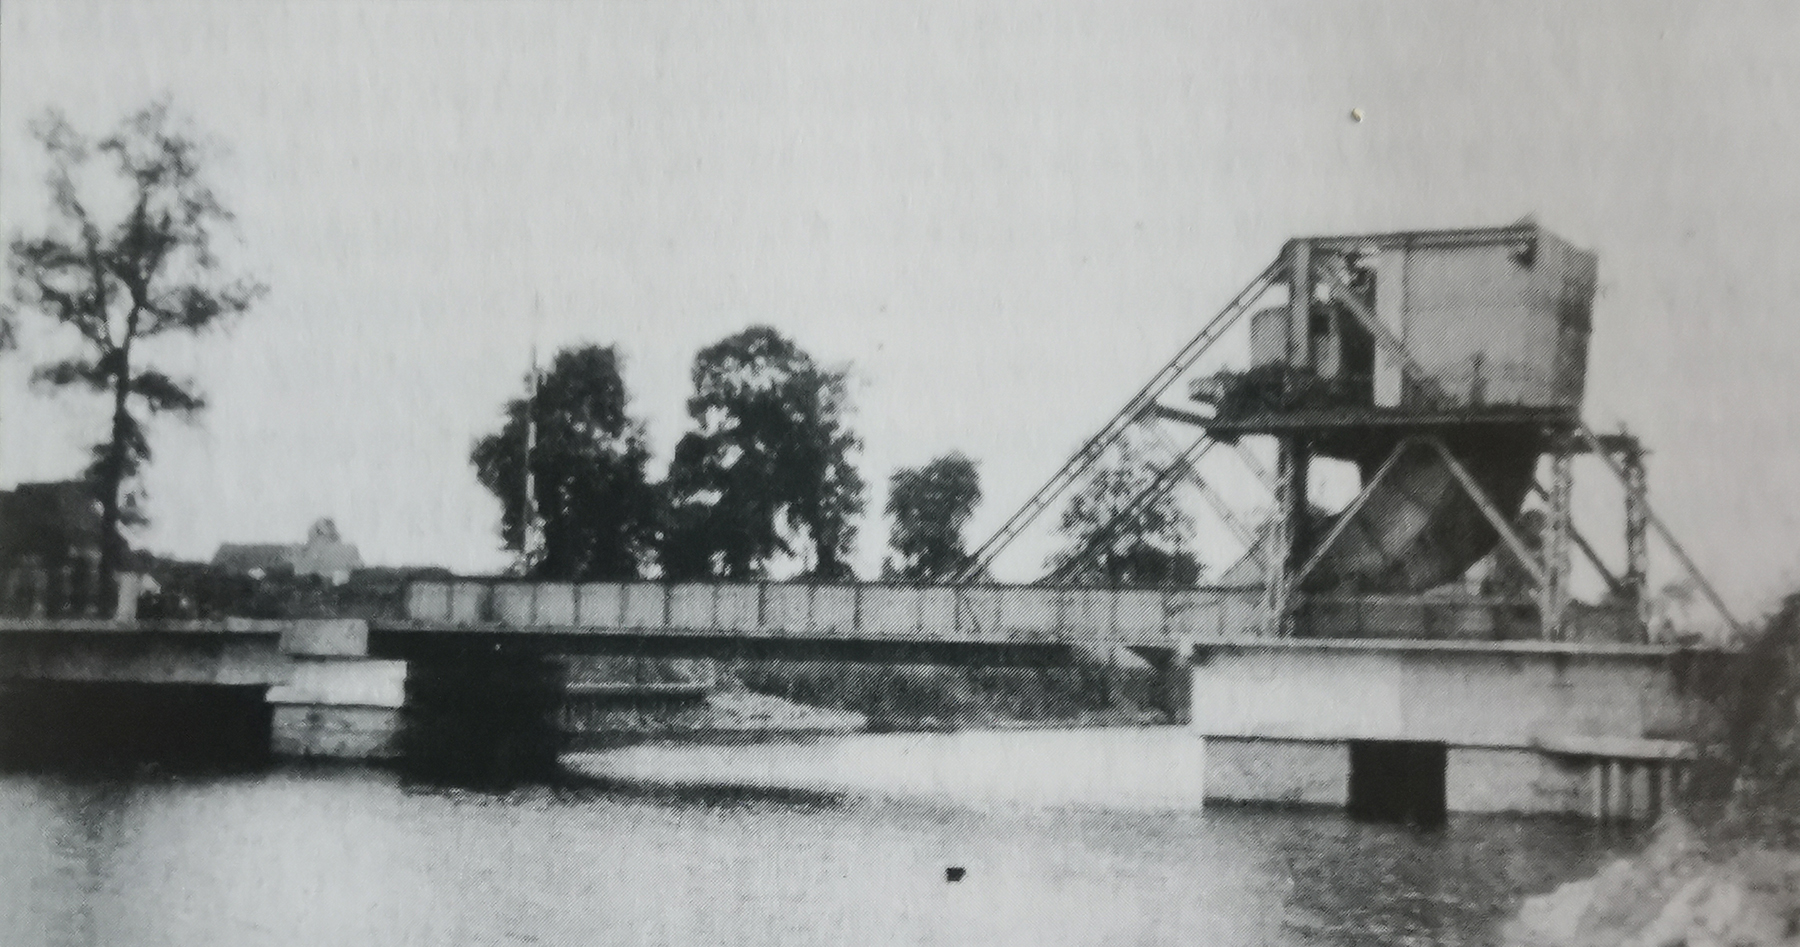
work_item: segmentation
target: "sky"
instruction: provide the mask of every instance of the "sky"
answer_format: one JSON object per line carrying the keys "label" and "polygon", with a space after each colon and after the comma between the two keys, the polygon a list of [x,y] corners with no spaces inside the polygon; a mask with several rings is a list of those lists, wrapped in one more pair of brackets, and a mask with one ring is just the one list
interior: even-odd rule
{"label": "sky", "polygon": [[[162,93],[225,147],[213,180],[239,218],[229,260],[268,283],[270,294],[229,332],[160,348],[155,357],[203,387],[212,405],[195,424],[156,423],[143,547],[204,558],[222,541],[299,541],[314,518],[330,516],[370,562],[498,569],[497,502],[475,482],[467,453],[521,388],[531,352],[584,341],[619,345],[634,402],[663,463],[687,424],[688,369],[698,348],[753,323],[771,323],[826,363],[850,365],[872,515],[891,471],[957,449],[980,461],[986,498],[970,533],[990,532],[1294,235],[1507,224],[1528,214],[1601,258],[1586,415],[1597,429],[1627,424],[1650,446],[1651,502],[1739,611],[1753,613],[1800,584],[1800,386],[1793,310],[1800,284],[1800,20],[1785,5],[1296,3],[529,2],[80,3],[9,0],[0,16],[0,231],[27,233],[45,218],[44,160],[26,125],[51,105],[95,132]],[[0,485],[70,476],[105,421],[98,399],[30,387],[30,365],[64,351],[69,340],[29,319],[20,350],[0,356]],[[1617,494],[1598,469],[1581,469],[1576,505],[1601,547],[1617,550]],[[855,560],[865,574],[878,570],[885,530],[869,515]],[[1002,578],[1033,577],[1045,550],[1028,546],[1000,568]],[[1653,582],[1676,578],[1671,557],[1657,556]]]}

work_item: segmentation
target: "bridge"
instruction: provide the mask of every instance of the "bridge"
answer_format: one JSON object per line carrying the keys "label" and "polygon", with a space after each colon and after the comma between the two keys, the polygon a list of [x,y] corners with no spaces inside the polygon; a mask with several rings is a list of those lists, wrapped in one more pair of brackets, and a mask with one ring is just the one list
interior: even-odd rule
{"label": "bridge", "polygon": [[0,680],[267,688],[276,750],[301,755],[392,756],[412,681],[435,668],[491,668],[496,686],[541,676],[546,662],[567,656],[610,655],[655,658],[769,659],[1042,666],[1074,663],[1084,650],[1127,647],[1166,672],[1176,694],[1184,673],[1175,659],[1187,638],[1227,636],[1253,622],[1261,591],[1251,588],[1148,590],[1058,589],[1028,586],[815,585],[798,583],[543,583],[474,579],[410,584],[403,613],[366,620],[126,620],[97,618],[0,618]]}
{"label": "bridge", "polygon": [[[1673,788],[1689,749],[1676,738],[1693,711],[1694,653],[1650,641],[1647,604],[1649,538],[1657,535],[1731,627],[1723,602],[1647,502],[1643,448],[1628,434],[1599,436],[1580,418],[1598,260],[1528,222],[1505,228],[1295,238],[978,549],[964,573],[943,585],[756,583],[563,583],[477,579],[412,583],[402,613],[363,620],[273,623],[133,621],[125,600],[113,617],[0,621],[0,681],[179,683],[264,689],[276,750],[300,755],[390,756],[421,696],[451,704],[489,689],[557,689],[547,661],[574,654],[1042,665],[1074,660],[1086,649],[1127,648],[1165,673],[1171,713],[1209,746],[1208,793],[1224,798],[1330,804],[1432,818],[1446,810],[1586,811],[1603,818],[1653,813]],[[1081,571],[1132,515],[1185,483],[1196,487],[1246,548],[1221,587],[1155,589],[1079,588]],[[1156,475],[1059,568],[1034,585],[992,585],[971,580],[1134,430],[1164,448]],[[1612,569],[1572,520],[1575,459],[1597,459],[1624,487],[1625,562]],[[1203,461],[1236,455],[1266,490],[1265,522],[1255,525],[1208,481]],[[1311,494],[1314,461],[1354,467],[1362,485],[1348,505],[1326,511]],[[1607,584],[1607,600],[1582,608],[1572,599],[1572,544]],[[1249,362],[1195,377],[1204,355],[1236,330]],[[1268,448],[1272,470],[1246,441]]]}
{"label": "bridge", "polygon": [[270,705],[270,745],[280,756],[392,758],[420,701],[421,683],[446,667],[484,682],[448,698],[479,703],[481,689],[541,681],[555,656],[598,654],[1047,665],[1071,661],[1081,649],[1125,646],[1167,671],[1173,712],[1205,746],[1207,794],[1218,799],[1368,807],[1401,804],[1405,814],[1429,819],[1443,811],[1575,811],[1606,818],[1651,815],[1669,798],[1690,751],[1676,738],[1693,710],[1692,681],[1710,656],[1666,645],[1528,641],[1267,638],[1255,635],[1261,589],[1115,590],[1001,586],[596,583],[578,584],[472,580],[413,584],[405,615],[386,619],[165,621],[0,619],[0,689],[25,683],[173,685],[250,689]]}

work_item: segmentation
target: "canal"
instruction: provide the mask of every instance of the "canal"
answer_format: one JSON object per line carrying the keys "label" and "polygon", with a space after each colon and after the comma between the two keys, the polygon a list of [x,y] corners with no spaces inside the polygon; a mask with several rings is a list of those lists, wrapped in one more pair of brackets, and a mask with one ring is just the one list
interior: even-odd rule
{"label": "canal", "polygon": [[[1633,840],[1566,820],[1457,816],[1437,831],[1352,822],[1337,812],[1226,807],[1171,809],[1128,798],[1116,807],[1094,793],[1019,793],[1016,773],[1002,791],[966,761],[989,758],[1004,735],[972,733],[922,739],[906,734],[817,738],[793,744],[635,746],[576,760],[592,777],[489,793],[419,785],[378,767],[279,764],[233,774],[14,772],[0,776],[0,941],[6,944],[234,947],[341,944],[770,944],[1169,944],[1244,945],[1485,944],[1522,897],[1589,873]],[[1142,734],[1097,729],[1066,738],[1056,752],[1105,754]],[[877,780],[915,765],[964,775],[885,793]],[[753,785],[708,785],[707,772],[760,774]],[[844,758],[878,761],[845,780]]]}

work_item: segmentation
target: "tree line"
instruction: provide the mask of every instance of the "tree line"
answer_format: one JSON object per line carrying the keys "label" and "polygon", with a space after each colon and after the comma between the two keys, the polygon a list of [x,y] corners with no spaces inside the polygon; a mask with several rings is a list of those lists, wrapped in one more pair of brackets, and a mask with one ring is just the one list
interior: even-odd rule
{"label": "tree line", "polygon": [[[532,538],[532,514],[541,519],[541,548],[530,570],[534,577],[567,580],[624,580],[657,576],[671,580],[764,579],[777,562],[796,562],[802,577],[823,582],[854,580],[850,563],[868,488],[854,461],[863,442],[850,425],[849,370],[822,364],[776,329],[759,324],[703,348],[694,359],[687,410],[690,428],[678,441],[664,479],[652,480],[644,422],[633,417],[616,347],[590,344],[561,349],[531,387],[535,394],[509,401],[501,429],[478,440],[470,456],[478,478],[502,504],[500,532],[504,547],[523,554]],[[958,452],[892,474],[886,512],[893,522],[884,577],[915,582],[947,578],[969,562],[962,530],[982,497],[977,465]]]}
{"label": "tree line", "polygon": [[[660,482],[651,478],[645,425],[632,414],[616,348],[586,344],[557,352],[531,396],[506,403],[501,429],[478,440],[470,455],[477,477],[502,503],[500,538],[505,549],[534,551],[533,576],[562,579],[749,579],[765,577],[777,562],[798,562],[803,578],[847,582],[868,487],[855,463],[862,442],[852,427],[848,367],[823,365],[773,327],[757,325],[720,340],[696,353],[685,431]],[[75,354],[36,365],[32,382],[39,387],[91,391],[108,402],[108,424],[83,475],[101,509],[101,573],[111,579],[130,552],[123,530],[146,523],[140,474],[152,455],[146,420],[161,413],[192,419],[207,406],[200,389],[149,364],[145,344],[229,327],[269,291],[258,280],[226,270],[214,248],[235,220],[208,183],[216,148],[163,100],[128,116],[104,137],[85,136],[53,110],[31,125],[48,161],[49,216],[39,233],[11,235],[7,256],[11,295],[0,311],[0,351],[17,348],[22,314],[35,314],[72,331]],[[1067,544],[1046,563],[1058,579],[1091,584],[1140,585],[1195,581],[1200,568],[1188,549],[1193,524],[1169,498],[1133,505],[1137,492],[1162,471],[1125,443],[1074,498],[1058,524]],[[976,461],[956,451],[891,473],[885,511],[891,522],[883,578],[924,583],[960,575],[972,562],[963,534],[983,495]]]}
{"label": "tree line", "polygon": [[[832,582],[856,579],[850,565],[867,486],[854,461],[862,442],[850,425],[848,368],[823,365],[776,329],[759,324],[700,349],[692,365],[687,432],[679,439],[664,480],[652,481],[644,423],[632,416],[617,349],[592,343],[560,350],[542,375],[527,382],[536,395],[510,400],[501,429],[478,440],[470,456],[479,480],[501,501],[503,546],[523,555],[534,538],[532,514],[541,522],[541,548],[528,570],[533,577],[563,580],[749,580],[766,578],[777,561],[799,562],[801,579]],[[1193,523],[1169,495],[1133,502],[1161,470],[1133,445],[1124,442],[1070,500],[1058,525],[1068,544],[1046,563],[1058,579],[1084,584],[1151,586],[1195,583],[1202,570],[1188,547]],[[983,496],[977,463],[958,451],[916,467],[902,467],[891,474],[885,509],[891,525],[882,578],[915,582],[946,581],[973,564],[964,532]]]}

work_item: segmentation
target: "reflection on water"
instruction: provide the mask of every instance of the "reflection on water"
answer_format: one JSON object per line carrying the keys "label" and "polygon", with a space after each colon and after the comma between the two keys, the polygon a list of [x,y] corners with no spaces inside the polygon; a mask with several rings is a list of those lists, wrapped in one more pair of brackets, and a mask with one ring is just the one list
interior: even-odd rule
{"label": "reflection on water", "polygon": [[[530,787],[499,795],[409,787],[392,774],[368,768],[284,767],[255,774],[211,777],[0,775],[0,941],[9,944],[249,945],[382,944],[1258,944],[1483,943],[1518,897],[1589,871],[1620,841],[1595,838],[1573,822],[1461,818],[1435,833],[1350,823],[1336,813],[1230,808],[1175,812],[1059,805],[993,805],[847,794],[717,791],[674,786],[638,773],[638,783]],[[960,883],[945,883],[950,865],[966,869]],[[715,746],[695,758],[733,760]]]}
{"label": "reflection on water", "polygon": [[1106,729],[1039,729],[846,735],[705,746],[674,742],[651,742],[603,753],[570,754],[564,764],[581,773],[615,781],[768,789],[804,788],[865,796],[885,796],[972,804],[1178,811],[1192,811],[1204,806],[1204,741],[1186,726]]}

